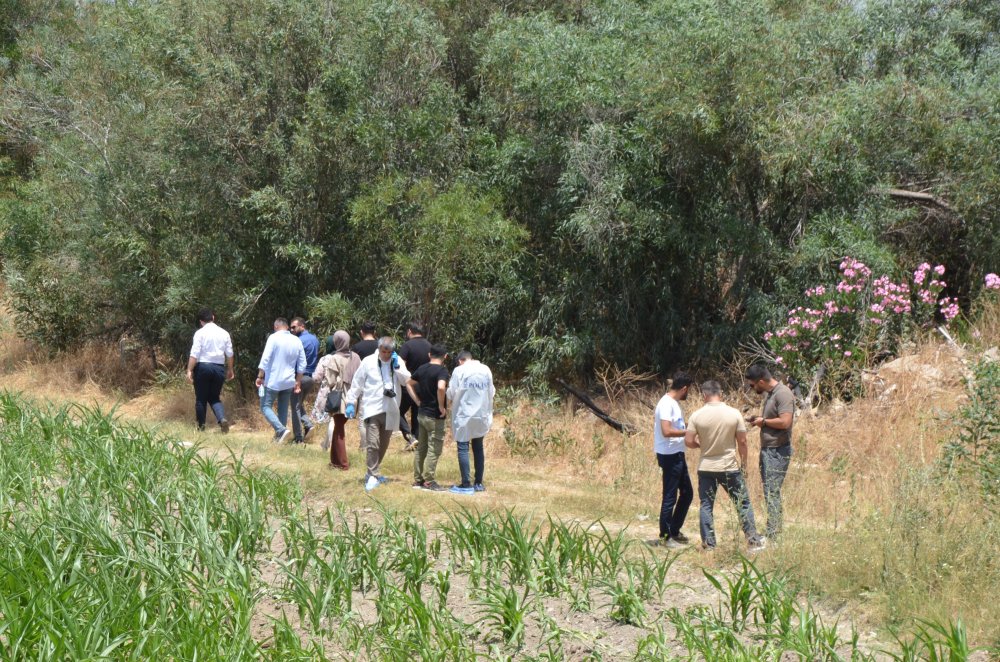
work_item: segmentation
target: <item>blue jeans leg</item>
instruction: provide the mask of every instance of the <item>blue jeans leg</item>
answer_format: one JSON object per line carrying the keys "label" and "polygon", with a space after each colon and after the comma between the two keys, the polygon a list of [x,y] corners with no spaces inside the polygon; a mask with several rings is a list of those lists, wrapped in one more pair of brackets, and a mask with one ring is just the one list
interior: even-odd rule
{"label": "blue jeans leg", "polygon": [[456,441],[457,449],[458,461],[461,477],[461,487],[471,487],[470,474],[470,466],[469,455],[470,441]]}
{"label": "blue jeans leg", "polygon": [[791,443],[777,448],[762,448],[759,457],[759,467],[762,480],[767,519],[766,532],[768,537],[776,537],[783,529],[783,511],[781,499],[781,490],[789,467],[792,454]]}
{"label": "blue jeans leg", "polygon": [[479,485],[483,484],[485,465],[484,444],[483,446],[484,438],[482,437],[471,439],[471,447],[474,465],[474,484]]}
{"label": "blue jeans leg", "polygon": [[708,547],[715,547],[716,541],[713,509],[718,486],[721,485],[730,498],[737,511],[743,532],[748,542],[753,544],[759,541],[756,530],[754,516],[744,477],[742,471],[720,472],[699,472],[700,522],[701,535],[703,544]]}
{"label": "blue jeans leg", "polygon": [[714,503],[717,491],[719,473],[712,472],[704,472],[698,471],[700,507],[699,511],[700,527],[700,533],[703,545],[713,549],[716,545],[714,526]]}
{"label": "blue jeans leg", "polygon": [[688,470],[684,452],[669,454],[657,454],[657,461],[662,473],[662,497],[659,521],[660,537],[664,538],[674,536],[680,532],[693,499],[693,489]]}
{"label": "blue jeans leg", "polygon": [[[264,396],[261,401],[261,410],[265,418],[274,429],[276,434],[283,434],[286,429],[286,425],[291,393],[291,389],[279,391],[267,388],[266,387]],[[277,415],[271,407],[277,402]]]}

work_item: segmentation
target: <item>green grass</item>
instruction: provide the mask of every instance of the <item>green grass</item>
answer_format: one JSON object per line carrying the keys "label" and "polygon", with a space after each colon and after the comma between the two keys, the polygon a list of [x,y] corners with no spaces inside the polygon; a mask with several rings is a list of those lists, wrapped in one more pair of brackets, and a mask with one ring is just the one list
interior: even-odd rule
{"label": "green grass", "polygon": [[[217,458],[165,436],[116,420],[112,414],[84,407],[40,408],[7,393],[0,396],[0,659],[63,660],[101,659],[268,660],[354,658],[389,660],[564,659],[570,640],[596,660],[611,653],[599,640],[575,631],[545,604],[553,600],[596,619],[606,630],[622,624],[637,630],[633,659],[777,660],[784,652],[809,660],[870,659],[874,653],[821,614],[786,575],[762,570],[745,558],[735,569],[706,574],[716,593],[710,602],[681,609],[663,604],[665,591],[674,584],[675,558],[636,546],[626,530],[563,521],[551,515],[542,520],[514,511],[447,510],[440,524],[427,526],[409,514],[378,507],[371,511],[303,508],[297,479],[270,471],[248,468],[240,455]],[[927,622],[888,645],[882,655],[898,660],[963,660],[970,653],[963,624]],[[261,608],[266,599],[281,607],[261,628]],[[272,559],[278,562],[275,580],[265,581],[263,569]]]}

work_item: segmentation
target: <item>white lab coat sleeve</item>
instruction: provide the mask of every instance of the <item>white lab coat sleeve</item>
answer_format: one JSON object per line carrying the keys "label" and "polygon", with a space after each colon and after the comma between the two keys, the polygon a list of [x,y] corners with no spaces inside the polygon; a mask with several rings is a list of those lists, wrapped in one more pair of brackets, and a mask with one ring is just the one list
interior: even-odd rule
{"label": "white lab coat sleeve", "polygon": [[361,365],[356,371],[349,389],[346,395],[346,399],[347,403],[356,405],[363,392],[363,388],[366,377],[366,373],[365,366]]}

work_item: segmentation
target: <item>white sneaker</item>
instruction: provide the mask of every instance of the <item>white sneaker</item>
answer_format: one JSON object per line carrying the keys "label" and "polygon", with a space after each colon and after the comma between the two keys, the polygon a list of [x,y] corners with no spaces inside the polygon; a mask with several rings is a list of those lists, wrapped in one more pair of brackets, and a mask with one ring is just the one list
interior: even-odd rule
{"label": "white sneaker", "polygon": [[365,484],[364,488],[366,491],[370,491],[382,484],[376,476],[369,476]]}

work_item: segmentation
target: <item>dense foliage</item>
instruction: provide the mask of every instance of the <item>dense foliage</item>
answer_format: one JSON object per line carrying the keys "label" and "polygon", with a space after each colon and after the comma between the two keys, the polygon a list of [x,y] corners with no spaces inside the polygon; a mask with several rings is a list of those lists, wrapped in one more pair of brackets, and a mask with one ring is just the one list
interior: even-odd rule
{"label": "dense foliage", "polygon": [[250,363],[276,315],[311,314],[322,331],[374,317],[390,330],[410,318],[425,319],[433,336],[452,345],[476,345],[505,372],[540,376],[587,370],[597,358],[665,370],[699,357],[722,355],[781,321],[805,288],[834,278],[845,254],[896,280],[922,261],[949,265],[947,295],[968,303],[1000,256],[1000,6],[997,2],[782,0],[374,0],[269,0],[96,2],[8,0],[0,5],[0,238],[7,296],[25,332],[55,350],[89,338],[126,336],[182,354],[198,306],[214,306]]}

